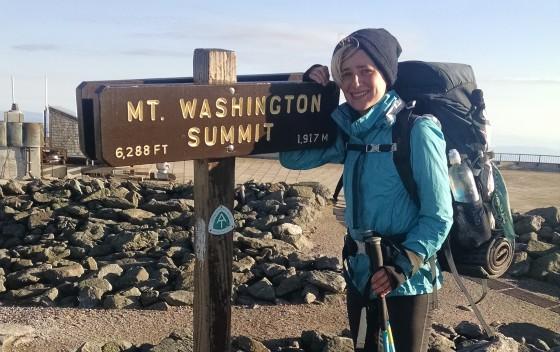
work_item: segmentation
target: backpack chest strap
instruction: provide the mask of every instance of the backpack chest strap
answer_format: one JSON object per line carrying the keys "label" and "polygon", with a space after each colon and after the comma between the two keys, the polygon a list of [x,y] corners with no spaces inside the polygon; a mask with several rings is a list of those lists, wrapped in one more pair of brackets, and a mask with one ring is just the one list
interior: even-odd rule
{"label": "backpack chest strap", "polygon": [[388,152],[392,152],[397,151],[397,143],[387,144],[354,144],[346,143],[346,149],[356,151],[367,153]]}

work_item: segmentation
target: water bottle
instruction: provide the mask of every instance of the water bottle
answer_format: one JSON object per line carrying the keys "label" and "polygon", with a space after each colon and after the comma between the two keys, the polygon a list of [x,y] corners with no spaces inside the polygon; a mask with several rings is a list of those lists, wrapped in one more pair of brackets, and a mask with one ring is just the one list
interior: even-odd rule
{"label": "water bottle", "polygon": [[480,173],[478,176],[481,186],[481,194],[483,202],[490,202],[493,193],[495,188],[492,165],[491,160],[481,151],[479,151],[478,160],[478,164],[480,168]]}
{"label": "water bottle", "polygon": [[473,174],[469,166],[461,162],[461,157],[456,149],[451,149],[448,154],[450,163],[449,174],[450,182],[454,200],[461,203],[473,203],[479,201],[479,195],[476,186]]}
{"label": "water bottle", "polygon": [[454,223],[459,235],[454,238],[460,246],[470,249],[478,247],[489,240],[491,237],[491,232],[490,223],[476,186],[473,174],[469,166],[465,163],[461,161],[461,157],[457,150],[451,149],[448,154],[450,165],[449,171],[450,185],[455,202]]}

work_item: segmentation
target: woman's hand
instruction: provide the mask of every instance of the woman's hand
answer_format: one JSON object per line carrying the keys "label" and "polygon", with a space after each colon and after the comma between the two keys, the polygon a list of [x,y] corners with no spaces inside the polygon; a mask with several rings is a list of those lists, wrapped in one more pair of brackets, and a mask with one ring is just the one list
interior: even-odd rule
{"label": "woman's hand", "polygon": [[329,70],[327,66],[317,65],[310,67],[310,69],[305,73],[308,75],[309,79],[324,86],[328,84],[330,76]]}
{"label": "woman's hand", "polygon": [[391,278],[384,267],[382,267],[374,273],[372,277],[370,282],[372,291],[377,295],[381,297],[384,297],[394,289]]}

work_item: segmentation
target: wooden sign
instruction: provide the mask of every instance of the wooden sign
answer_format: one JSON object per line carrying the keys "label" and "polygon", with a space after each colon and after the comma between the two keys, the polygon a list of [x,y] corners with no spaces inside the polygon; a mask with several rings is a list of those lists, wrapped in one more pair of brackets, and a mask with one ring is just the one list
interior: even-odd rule
{"label": "wooden sign", "polygon": [[[328,146],[333,142],[336,135],[336,128],[329,114],[338,106],[338,88],[333,84],[324,87],[317,84],[291,81],[274,81],[276,79],[296,76],[262,75],[258,76],[239,76],[243,82],[217,85],[192,84],[189,78],[179,79],[143,81],[139,80],[98,82],[84,82],[77,89],[78,110],[82,151],[90,158],[100,160],[112,166],[121,166],[196,159],[240,156]],[[252,81],[250,79],[273,79],[270,81]]]}

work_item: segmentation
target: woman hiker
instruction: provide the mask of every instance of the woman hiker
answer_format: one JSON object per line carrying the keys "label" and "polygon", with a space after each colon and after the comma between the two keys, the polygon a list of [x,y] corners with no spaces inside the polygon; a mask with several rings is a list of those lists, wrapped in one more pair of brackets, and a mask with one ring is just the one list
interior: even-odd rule
{"label": "woman hiker", "polygon": [[[379,324],[376,297],[386,296],[395,345],[398,352],[426,352],[432,317],[432,292],[441,286],[443,275],[432,259],[445,240],[452,223],[452,209],[444,137],[436,120],[429,116],[418,118],[412,127],[410,141],[412,174],[418,189],[418,202],[413,200],[403,185],[393,161],[392,129],[398,113],[410,107],[391,89],[397,77],[398,58],[402,50],[397,39],[384,29],[360,29],[338,43],[332,56],[331,69],[333,79],[342,91],[346,100],[330,115],[340,129],[335,143],[327,148],[285,152],[279,153],[282,166],[293,169],[309,169],[333,162],[344,163],[345,222],[348,228],[343,253],[347,283],[347,311],[351,333],[357,351],[376,351]],[[395,244],[392,258],[386,256],[384,266],[374,269],[370,262],[366,239],[372,235],[382,237],[385,243]],[[314,65],[303,76],[324,85],[330,80],[327,66]]]}

